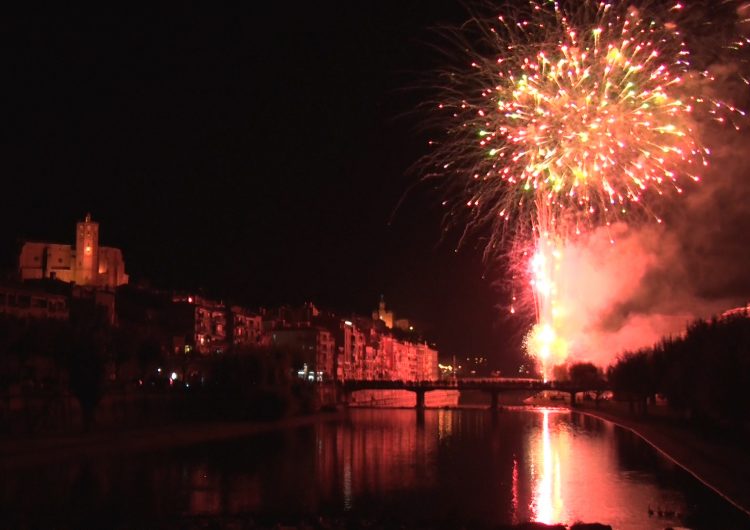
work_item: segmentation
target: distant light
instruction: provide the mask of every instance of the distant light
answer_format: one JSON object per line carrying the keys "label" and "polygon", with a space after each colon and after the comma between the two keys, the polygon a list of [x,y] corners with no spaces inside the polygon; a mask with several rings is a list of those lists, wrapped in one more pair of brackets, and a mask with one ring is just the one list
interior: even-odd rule
{"label": "distant light", "polygon": [[409,326],[409,330],[412,331],[414,330],[414,327],[413,326]]}
{"label": "distant light", "polygon": [[352,326],[352,322],[347,320],[343,322],[346,324],[344,325],[351,326]]}
{"label": "distant light", "polygon": [[188,301],[189,303],[193,303],[193,298],[191,295],[189,298],[188,296]]}
{"label": "distant light", "polygon": [[161,373],[162,372],[162,368],[157,368],[157,373]]}
{"label": "distant light", "polygon": [[179,375],[175,372],[172,372],[171,377],[172,381],[177,380],[178,376]]}

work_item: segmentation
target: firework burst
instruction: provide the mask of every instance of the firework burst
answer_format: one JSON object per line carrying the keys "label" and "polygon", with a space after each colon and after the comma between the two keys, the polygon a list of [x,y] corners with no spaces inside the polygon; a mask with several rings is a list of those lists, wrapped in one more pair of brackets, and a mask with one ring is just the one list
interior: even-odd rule
{"label": "firework burst", "polygon": [[686,19],[682,4],[531,0],[523,9],[486,17],[476,16],[450,37],[463,53],[463,66],[444,73],[439,111],[449,124],[444,139],[433,142],[434,150],[427,160],[430,175],[448,179],[446,206],[468,212],[467,230],[490,225],[488,254],[511,233],[532,258],[528,269],[537,323],[526,342],[541,359],[564,358],[568,347],[562,335],[559,315],[565,311],[555,301],[555,261],[568,239],[596,227],[623,220],[630,223],[651,217],[661,223],[660,212],[672,196],[681,194],[685,185],[700,180],[710,152],[703,144],[698,124],[710,119],[721,123],[738,110],[709,96],[710,72],[693,61],[683,26]]}
{"label": "firework burst", "polygon": [[696,71],[691,65],[691,55],[677,21],[682,10],[680,3],[659,11],[636,8],[624,3],[573,2],[578,7],[567,9],[557,2],[530,2],[526,10],[470,22],[479,35],[474,40],[460,32],[455,38],[468,55],[465,71],[444,73],[444,97],[437,107],[449,116],[449,129],[444,141],[436,141],[429,162],[437,174],[453,179],[462,192],[451,193],[450,206],[457,196],[470,212],[470,225],[492,224],[494,242],[510,228],[512,232],[536,224],[539,205],[549,211],[550,231],[577,232],[625,217],[629,220],[646,212],[658,219],[660,197],[681,193],[686,182],[700,180],[709,150],[702,146],[695,116],[725,120],[725,110],[735,110],[694,90],[711,76],[707,71]]}

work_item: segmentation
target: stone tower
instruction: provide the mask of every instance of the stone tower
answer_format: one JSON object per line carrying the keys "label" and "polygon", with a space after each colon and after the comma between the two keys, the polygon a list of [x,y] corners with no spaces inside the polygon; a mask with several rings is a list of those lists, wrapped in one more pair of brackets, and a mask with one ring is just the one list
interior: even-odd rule
{"label": "stone tower", "polygon": [[97,283],[99,262],[99,227],[98,223],[92,221],[90,214],[87,214],[84,221],[77,223],[76,234],[76,245],[75,282],[80,285],[94,285]]}
{"label": "stone tower", "polygon": [[373,320],[379,320],[383,321],[385,325],[388,329],[392,329],[394,324],[394,315],[392,311],[388,311],[387,312],[384,297],[385,296],[381,294],[380,302],[378,308],[372,314]]}

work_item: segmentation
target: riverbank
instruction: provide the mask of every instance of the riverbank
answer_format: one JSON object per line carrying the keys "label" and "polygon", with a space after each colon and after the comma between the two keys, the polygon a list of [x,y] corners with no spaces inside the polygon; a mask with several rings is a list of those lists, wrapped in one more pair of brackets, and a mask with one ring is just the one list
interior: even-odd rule
{"label": "riverbank", "polygon": [[331,421],[340,419],[342,412],[322,412],[314,414],[287,418],[268,422],[231,421],[220,422],[176,423],[169,425],[121,430],[109,430],[75,434],[45,435],[22,437],[0,438],[0,470],[21,467],[42,465],[64,459],[85,456],[110,456],[114,454],[157,450],[246,437],[278,429],[302,426],[322,421]]}
{"label": "riverbank", "polygon": [[745,448],[726,440],[707,440],[679,423],[673,421],[668,412],[657,407],[647,416],[633,416],[624,403],[601,402],[600,407],[586,403],[580,404],[571,411],[586,414],[611,422],[636,434],[669,459],[684,469],[698,480],[745,513],[750,515],[750,456]]}

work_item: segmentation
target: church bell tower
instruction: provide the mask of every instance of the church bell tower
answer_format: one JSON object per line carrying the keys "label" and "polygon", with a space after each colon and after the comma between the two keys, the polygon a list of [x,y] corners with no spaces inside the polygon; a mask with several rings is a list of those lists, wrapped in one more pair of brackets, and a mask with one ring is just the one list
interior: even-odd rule
{"label": "church bell tower", "polygon": [[84,221],[77,223],[76,234],[76,267],[75,280],[78,285],[96,285],[98,273],[99,249],[99,232],[99,224],[91,220],[90,214],[87,214]]}

